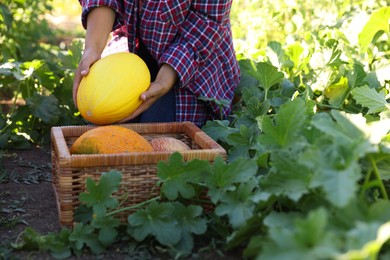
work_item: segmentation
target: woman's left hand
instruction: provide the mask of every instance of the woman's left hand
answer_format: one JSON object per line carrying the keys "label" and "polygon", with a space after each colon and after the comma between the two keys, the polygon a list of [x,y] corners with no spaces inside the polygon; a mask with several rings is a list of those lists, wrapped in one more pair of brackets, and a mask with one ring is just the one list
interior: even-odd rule
{"label": "woman's left hand", "polygon": [[160,69],[156,77],[156,80],[153,82],[151,84],[147,91],[143,92],[140,96],[140,98],[143,102],[136,110],[133,114],[122,120],[117,123],[123,123],[127,121],[131,120],[135,118],[150,107],[154,102],[164,95],[169,92],[169,91],[176,83],[178,79],[177,72],[171,66],[167,64],[163,64]]}

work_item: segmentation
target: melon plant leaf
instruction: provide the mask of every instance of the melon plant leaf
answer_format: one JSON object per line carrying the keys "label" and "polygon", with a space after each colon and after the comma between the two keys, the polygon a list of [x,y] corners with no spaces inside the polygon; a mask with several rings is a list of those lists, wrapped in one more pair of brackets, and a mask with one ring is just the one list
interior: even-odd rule
{"label": "melon plant leaf", "polygon": [[287,55],[286,54],[282,47],[281,43],[274,41],[272,41],[267,44],[266,53],[267,51],[266,56],[274,66],[280,68],[290,68],[294,67],[294,62],[290,60],[289,56]]}
{"label": "melon plant leaf", "polygon": [[169,158],[168,162],[160,161],[157,165],[158,170],[158,174],[157,174],[160,179],[161,184],[161,192],[170,200],[175,200],[180,195],[184,198],[189,199],[196,195],[195,190],[192,184],[197,184],[201,182],[204,178],[205,174],[210,171],[210,164],[208,161],[195,159],[188,162],[184,162],[181,153],[175,152]]}
{"label": "melon plant leaf", "polygon": [[235,190],[235,184],[240,183],[244,183],[250,180],[257,172],[257,166],[255,161],[250,159],[240,158],[228,164],[223,161],[223,159],[218,157],[214,162],[211,172],[207,177],[206,182],[209,189],[208,194],[211,200],[215,203],[220,200],[220,199],[226,191]]}
{"label": "melon plant leaf", "polygon": [[219,140],[223,142],[225,141],[227,135],[236,131],[236,129],[232,128],[229,127],[230,122],[227,120],[210,120],[206,122],[206,124],[202,128],[203,131],[214,140],[217,141]]}
{"label": "melon plant leaf", "polygon": [[314,176],[311,184],[315,187],[322,187],[326,194],[327,199],[334,205],[338,207],[343,207],[347,205],[355,196],[358,188],[357,182],[361,177],[361,171],[360,166],[356,163],[352,163],[349,167],[343,170],[337,169],[331,169],[331,168],[319,170]]}
{"label": "melon plant leaf", "polygon": [[129,223],[128,233],[138,241],[143,241],[146,237],[151,236],[155,237],[160,244],[167,245],[174,245],[180,241],[181,235],[181,231],[177,224],[177,221],[174,216],[175,209],[172,203],[162,203],[152,202],[144,209],[139,210],[134,213],[128,217],[128,225]]}
{"label": "melon plant leaf", "polygon": [[61,115],[61,110],[60,112],[58,101],[56,97],[52,95],[48,96],[43,96],[39,94],[35,91],[33,96],[26,99],[26,103],[27,105],[30,109],[32,114],[37,117],[39,118],[45,123],[54,125],[59,119]]}
{"label": "melon plant leaf", "polygon": [[339,81],[335,83],[330,85],[325,89],[324,94],[324,95],[332,106],[339,107],[344,103],[345,98],[349,92],[348,81],[347,77],[342,77]]}
{"label": "melon plant leaf", "polygon": [[229,219],[229,223],[231,224],[233,228],[238,228],[244,225],[247,220],[253,216],[253,212],[255,208],[255,204],[253,198],[256,194],[255,190],[258,186],[254,178],[245,183],[240,183],[235,191],[228,191],[221,195],[220,201],[215,209],[215,214],[219,216],[227,215]]}
{"label": "melon plant leaf", "polygon": [[370,18],[358,36],[358,41],[362,52],[365,52],[368,46],[371,42],[374,37],[379,31],[383,31],[387,33],[389,33],[390,6],[386,6],[388,7],[383,7],[372,13]]}
{"label": "melon plant leaf", "polygon": [[89,247],[92,253],[97,254],[101,253],[104,251],[104,247],[102,245],[99,241],[95,233],[94,234],[94,229],[92,226],[79,223],[77,224],[76,224],[70,236],[69,237],[69,241],[73,243],[76,253],[81,254],[82,251],[85,245]]}
{"label": "melon plant leaf", "polygon": [[238,132],[233,133],[229,134],[226,138],[226,142],[232,147],[229,149],[229,161],[233,161],[240,157],[249,158],[250,156],[250,152],[255,146],[255,140],[253,137],[254,135],[253,130],[244,125],[241,125]]}
{"label": "melon plant leaf", "polygon": [[13,18],[13,16],[11,12],[8,7],[4,4],[0,4],[0,12],[2,15],[4,25],[6,25],[8,31],[9,30],[10,30],[12,26]]}
{"label": "melon plant leaf", "polygon": [[349,72],[347,76],[348,80],[348,85],[351,89],[362,86],[366,83],[364,82],[367,75],[364,70],[362,66],[358,64],[354,64],[353,69],[353,70]]}
{"label": "melon plant leaf", "polygon": [[347,248],[351,250],[363,248],[367,242],[368,241],[375,241],[376,239],[377,232],[380,225],[378,222],[357,222],[355,226],[346,233],[346,240]]}
{"label": "melon plant leaf", "polygon": [[4,128],[6,125],[6,119],[4,114],[2,113],[0,116],[0,130]]}
{"label": "melon plant leaf", "polygon": [[85,224],[93,220],[93,209],[83,204],[82,204],[76,208],[75,211],[74,215],[74,219],[76,222],[80,222]]}
{"label": "melon plant leaf", "polygon": [[267,145],[275,147],[285,147],[292,143],[296,141],[297,134],[301,131],[303,127],[308,116],[308,114],[306,111],[306,106],[304,101],[300,99],[296,99],[286,103],[281,106],[278,114],[274,115],[274,121],[271,116],[264,117],[263,124],[263,128],[264,134],[259,136],[258,142],[264,145]]}
{"label": "melon plant leaf", "polygon": [[249,63],[243,63],[243,67],[247,73],[259,81],[263,88],[266,90],[270,89],[272,86],[282,81],[284,77],[283,73],[278,71],[278,69],[274,66],[268,63],[264,62],[254,63],[256,62],[252,61]]}
{"label": "melon plant leaf", "polygon": [[261,259],[269,260],[274,259],[299,259],[303,260],[320,259],[332,259],[338,252],[337,250],[339,241],[331,229],[328,229],[328,212],[321,208],[311,212],[304,218],[296,217],[289,225],[285,226],[269,227],[269,238],[262,241],[258,241],[257,245],[262,247],[261,253],[257,257]]}
{"label": "melon plant leaf", "polygon": [[200,235],[205,233],[207,229],[207,224],[206,219],[202,218],[202,214],[203,210],[200,206],[191,205],[187,207],[181,203],[177,202],[173,204],[175,209],[174,215],[177,220],[179,229],[180,227],[181,234],[181,238],[179,242],[175,246],[175,248],[186,254],[190,253],[193,248],[194,244],[192,234]]}
{"label": "melon plant leaf", "polygon": [[204,96],[200,96],[202,97],[198,97],[199,100],[207,102],[212,102],[216,103],[219,107],[225,107],[230,105],[230,104],[229,100],[225,99],[223,99],[219,100],[213,97],[211,98]]}
{"label": "melon plant leaf", "polygon": [[242,94],[242,92],[249,88],[253,87],[258,88],[259,81],[257,80],[247,72],[252,70],[252,66],[251,64],[253,61],[249,59],[241,59],[238,61],[241,69],[241,80],[240,80],[238,88],[235,90]]}
{"label": "melon plant leaf", "polygon": [[261,184],[262,192],[266,192],[273,196],[285,196],[296,202],[305,194],[309,192],[310,183],[312,176],[311,172],[302,165],[297,162],[296,158],[292,158],[288,153],[273,153],[271,157],[273,162],[271,162],[273,169],[262,179]]}
{"label": "melon plant leaf", "polygon": [[93,208],[94,213],[99,216],[103,216],[108,208],[114,208],[118,206],[118,200],[111,195],[118,190],[121,179],[121,172],[115,171],[111,171],[102,173],[98,182],[96,183],[90,178],[86,178],[86,188],[87,192],[84,192],[79,195],[80,202],[85,204],[87,206]]}
{"label": "melon plant leaf", "polygon": [[357,152],[351,149],[351,155],[348,150],[349,149],[342,150],[346,146],[341,143],[339,147],[332,143],[322,146],[319,145],[306,150],[297,161],[301,164],[304,165],[314,173],[310,183],[310,189],[318,188],[323,189],[326,199],[336,207],[344,207],[355,197],[358,187],[358,181],[361,177],[361,169],[358,163]]}
{"label": "melon plant leaf", "polygon": [[[325,135],[329,136],[334,139],[334,144],[345,144],[344,148],[340,146],[340,150],[346,150],[348,146],[348,155],[352,156],[358,156],[353,159],[357,159],[357,157],[363,155],[372,148],[365,135],[361,128],[367,128],[364,116],[357,114],[350,114],[339,112],[335,110],[331,110],[330,114],[320,113],[315,116],[312,121],[312,125],[322,132]],[[345,151],[344,155],[347,154],[347,151]]]}
{"label": "melon plant leaf", "polygon": [[92,222],[92,226],[98,229],[98,236],[99,240],[103,245],[107,246],[112,244],[115,240],[118,234],[118,232],[116,228],[120,225],[120,223],[119,219],[109,216],[106,216],[102,217],[96,217]]}
{"label": "melon plant leaf", "polygon": [[50,251],[52,256],[59,259],[64,259],[72,255],[69,239],[72,230],[66,228],[62,228],[59,233],[49,233],[45,235],[38,234],[33,228],[27,227],[21,235],[23,241],[12,245],[15,249],[22,249],[29,250],[38,249],[43,252]]}
{"label": "melon plant leaf", "polygon": [[368,86],[364,86],[362,87],[356,88],[352,90],[352,94],[357,103],[369,109],[367,113],[370,114],[381,112],[390,109],[390,107],[387,101],[386,102],[386,97],[385,93],[382,92],[378,93],[375,89],[369,88]]}

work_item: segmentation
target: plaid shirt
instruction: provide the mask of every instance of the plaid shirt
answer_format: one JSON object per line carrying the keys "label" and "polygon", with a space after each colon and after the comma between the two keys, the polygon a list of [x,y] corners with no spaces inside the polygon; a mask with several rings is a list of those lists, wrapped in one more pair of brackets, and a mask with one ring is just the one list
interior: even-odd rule
{"label": "plaid shirt", "polygon": [[175,87],[176,99],[176,121],[190,121],[200,126],[204,124],[206,120],[227,118],[231,111],[231,105],[222,107],[213,102],[199,100],[198,96],[220,100],[225,99],[231,103],[234,95],[234,90],[240,81],[240,73],[233,46],[229,15],[232,1],[204,0],[185,1],[181,0],[144,0],[141,9],[137,1],[126,0],[122,1],[108,0],[79,0],[83,7],[82,20],[83,26],[86,27],[86,18],[88,13],[92,8],[103,5],[112,8],[116,13],[116,18],[113,30],[119,28],[123,25],[127,26],[128,48],[129,52],[136,52],[136,37],[138,13],[140,18],[139,36],[153,57],[157,60],[159,64],[166,63],[172,66],[179,75],[179,85]]}

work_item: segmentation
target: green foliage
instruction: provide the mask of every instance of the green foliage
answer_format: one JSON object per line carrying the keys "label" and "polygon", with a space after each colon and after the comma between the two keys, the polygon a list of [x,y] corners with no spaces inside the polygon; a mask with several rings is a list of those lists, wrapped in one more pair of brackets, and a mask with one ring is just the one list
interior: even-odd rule
{"label": "green foliage", "polygon": [[161,191],[167,199],[172,200],[176,200],[180,194],[180,196],[187,199],[191,198],[195,196],[195,187],[191,184],[196,184],[201,183],[202,179],[204,179],[201,173],[208,173],[209,164],[205,161],[198,160],[194,160],[188,163],[183,164],[182,160],[182,156],[177,152],[172,155],[167,163],[160,161],[158,164],[158,177],[162,180]]}
{"label": "green foliage", "polygon": [[75,41],[65,49],[59,47],[58,36],[58,31],[50,28],[46,20],[42,19],[45,13],[52,9],[51,1],[33,1],[29,0],[13,1],[7,1],[0,3],[0,49],[0,92],[1,100],[12,102],[9,106],[3,108],[0,124],[0,149],[15,148],[28,148],[30,144],[47,144],[50,139],[50,128],[55,125],[79,124],[83,122],[77,114],[72,99],[72,90],[73,72],[77,65],[81,56],[82,45],[81,41]]}

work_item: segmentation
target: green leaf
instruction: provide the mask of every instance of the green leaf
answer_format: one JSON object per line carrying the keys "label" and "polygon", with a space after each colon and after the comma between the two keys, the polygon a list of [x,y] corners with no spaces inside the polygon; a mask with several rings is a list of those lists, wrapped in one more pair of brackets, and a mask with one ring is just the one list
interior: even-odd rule
{"label": "green leaf", "polygon": [[348,79],[344,77],[342,77],[338,82],[330,85],[325,89],[324,94],[327,99],[328,97],[329,102],[332,106],[339,107],[342,105],[347,94],[349,89],[348,86]]}
{"label": "green leaf", "polygon": [[12,14],[7,6],[3,4],[0,4],[0,12],[2,13],[3,21],[6,26],[8,30],[10,30],[12,25],[13,19]]}
{"label": "green leaf", "polygon": [[230,105],[230,104],[229,100],[225,99],[219,100],[215,98],[210,98],[203,96],[199,97],[198,98],[198,99],[206,102],[212,102],[216,103],[219,107],[225,107]]}
{"label": "green leaf", "polygon": [[184,198],[189,199],[196,195],[195,190],[192,184],[198,184],[204,179],[204,175],[210,171],[210,165],[208,161],[195,159],[188,162],[184,162],[181,154],[175,151],[169,158],[168,162],[160,161],[157,165],[158,170],[158,174],[157,174],[160,179],[161,184],[161,192],[170,200],[174,200],[180,195]]}
{"label": "green leaf", "polygon": [[222,194],[220,198],[220,202],[215,209],[215,214],[219,216],[227,215],[229,217],[229,221],[233,228],[238,228],[244,225],[247,220],[253,216],[255,207],[255,204],[253,200],[253,196],[255,195],[255,190],[258,185],[254,179],[247,182],[239,184],[236,190],[232,191],[228,191]]}
{"label": "green leaf", "polygon": [[92,221],[93,215],[93,209],[83,204],[82,204],[76,208],[74,215],[74,219],[76,222],[80,222],[85,224]]}
{"label": "green leaf", "polygon": [[205,233],[207,229],[207,224],[206,219],[202,218],[202,207],[193,205],[187,207],[177,201],[174,205],[175,210],[174,215],[177,220],[177,224],[180,229],[181,233],[181,238],[179,242],[175,246],[181,253],[185,255],[189,254],[192,250],[194,245],[192,234],[201,235]]}
{"label": "green leaf", "polygon": [[61,114],[59,107],[58,101],[56,97],[52,95],[48,96],[44,96],[39,94],[35,91],[33,96],[26,99],[26,103],[27,105],[30,109],[31,110],[31,114],[39,118],[45,123],[53,125],[58,121]]}
{"label": "green leaf", "polygon": [[222,158],[216,158],[212,168],[212,172],[208,176],[206,181],[209,188],[208,194],[213,202],[215,203],[220,200],[225,192],[231,190],[235,190],[234,184],[244,183],[250,180],[257,172],[257,166],[255,161],[248,159],[240,158],[228,164],[224,162]]}
{"label": "green leaf", "polygon": [[343,259],[376,259],[380,253],[383,246],[388,241],[390,237],[390,233],[387,231],[390,229],[390,225],[389,221],[381,225],[381,223],[365,223],[359,222],[356,227],[348,232],[346,239],[349,251],[343,255]]}
{"label": "green leaf", "polygon": [[175,217],[171,214],[176,211],[172,203],[162,203],[152,202],[144,209],[139,210],[134,213],[128,217],[128,222],[129,226],[128,233],[138,241],[143,241],[146,237],[150,236],[154,236],[158,242],[164,245],[170,245],[172,246],[179,242],[181,236],[180,229],[177,224]]}
{"label": "green leaf", "polygon": [[58,259],[64,259],[70,257],[72,254],[71,248],[69,240],[71,234],[71,230],[66,228],[62,228],[60,232],[52,235],[50,241],[48,241],[47,246],[51,252],[51,255]]}
{"label": "green leaf", "polygon": [[57,258],[66,258],[71,256],[71,251],[70,246],[69,239],[71,232],[68,228],[62,228],[59,233],[49,233],[45,235],[41,235],[33,229],[28,226],[23,232],[21,236],[23,241],[13,245],[14,248],[19,249],[23,249],[32,250],[37,249],[41,251],[46,252],[50,251],[53,256]]}
{"label": "green leaf", "polygon": [[378,229],[380,225],[379,223],[371,223],[369,222],[365,223],[361,222],[357,222],[354,228],[353,228],[347,232],[346,236],[347,248],[350,250],[355,249],[359,249],[361,248],[369,241],[375,240]]}
{"label": "green leaf", "polygon": [[308,116],[306,109],[305,102],[299,98],[294,100],[286,103],[281,106],[279,112],[274,116],[273,120],[271,116],[264,117],[263,124],[263,128],[264,134],[259,136],[258,142],[265,145],[280,147],[285,147],[292,143],[296,141],[297,136],[302,129]]}
{"label": "green leaf", "polygon": [[202,128],[203,131],[214,140],[216,141],[220,140],[221,141],[225,141],[227,135],[236,131],[234,128],[230,128],[229,126],[230,122],[227,120],[210,120],[206,122],[206,123]]}
{"label": "green leaf", "polygon": [[291,68],[294,66],[294,62],[290,60],[283,49],[281,44],[278,42],[272,41],[267,44],[267,50],[266,48],[267,53],[267,57],[273,65],[279,68],[279,69],[284,68]]}
{"label": "green leaf", "polygon": [[240,157],[249,158],[250,156],[250,151],[254,148],[255,144],[255,139],[253,138],[254,134],[252,130],[244,125],[240,125],[239,132],[235,132],[230,134],[226,137],[226,141],[231,147],[229,150],[229,161],[233,161]]}
{"label": "green leaf", "polygon": [[[312,121],[312,125],[325,134],[329,136],[334,139],[334,143],[339,145],[344,144],[344,148],[340,146],[340,149],[344,150],[348,149],[348,151],[344,151],[352,156],[349,157],[357,158],[366,154],[372,147],[368,141],[360,125],[366,126],[364,116],[357,114],[351,114],[335,111],[337,110],[333,110],[328,114],[324,113],[320,113],[315,115]],[[332,116],[333,118],[329,117]]]}
{"label": "green leaf", "polygon": [[313,177],[310,184],[310,188],[322,188],[328,201],[337,207],[344,207],[355,197],[358,189],[358,181],[362,177],[360,165],[358,164],[357,159],[352,160],[348,158],[347,151],[342,153],[338,150],[330,147],[325,149],[321,147],[309,149],[303,153],[299,160],[300,163],[310,168],[313,172]]}
{"label": "green leaf", "polygon": [[86,188],[87,192],[81,193],[79,196],[80,202],[88,206],[93,208],[94,213],[98,216],[103,216],[108,208],[114,208],[118,206],[118,200],[112,197],[113,193],[118,190],[121,179],[121,172],[116,171],[112,171],[108,172],[103,172],[97,184],[91,178],[87,178],[86,183]]}
{"label": "green leaf", "polygon": [[328,228],[328,212],[324,209],[321,208],[310,212],[305,218],[296,217],[289,223],[285,222],[286,226],[281,226],[269,227],[269,236],[261,241],[257,241],[257,245],[262,247],[261,253],[256,257],[259,259],[269,260],[274,259],[285,260],[298,259],[302,260],[323,259],[332,259],[338,252],[338,245],[339,241],[336,235]]}
{"label": "green leaf", "polygon": [[340,170],[341,169],[323,168],[319,169],[314,176],[312,182],[313,187],[322,187],[324,190],[329,201],[334,205],[338,207],[343,207],[347,205],[356,195],[358,188],[357,182],[362,177],[360,165],[356,163],[351,163],[346,169]]}
{"label": "green leaf", "polygon": [[277,68],[272,65],[268,63],[262,62],[257,63],[253,62],[251,62],[250,67],[246,67],[245,66],[246,72],[259,81],[265,90],[269,89],[274,85],[281,82],[284,78],[284,74],[281,72],[279,72]]}
{"label": "green leaf", "polygon": [[388,7],[383,7],[372,13],[370,18],[358,36],[358,41],[362,52],[366,51],[368,46],[371,42],[374,37],[379,31],[383,31],[389,33],[390,8],[390,7],[386,6]]}
{"label": "green leaf", "polygon": [[364,85],[365,83],[365,79],[367,75],[364,70],[362,66],[359,64],[354,64],[353,66],[353,70],[349,72],[347,76],[348,78],[348,84],[349,88],[353,89]]}
{"label": "green leaf", "polygon": [[92,221],[91,225],[99,230],[98,235],[99,241],[103,243],[102,244],[106,246],[110,245],[116,240],[118,233],[117,229],[116,229],[120,224],[120,220],[110,216],[106,216],[102,217],[97,217]]}
{"label": "green leaf", "polygon": [[270,172],[262,179],[261,184],[262,191],[268,193],[273,196],[285,196],[296,202],[305,194],[309,193],[310,182],[311,184],[312,173],[302,165],[298,163],[295,157],[286,152],[282,153],[280,152],[278,153],[273,153],[271,157],[272,159],[272,168]]}
{"label": "green leaf", "polygon": [[3,112],[0,116],[0,130],[2,130],[6,125],[6,119],[4,114]]}
{"label": "green leaf", "polygon": [[369,109],[367,113],[370,114],[378,113],[390,109],[390,107],[387,101],[386,100],[386,94],[383,92],[378,93],[375,89],[369,88],[368,86],[364,86],[362,87],[356,88],[352,90],[352,94],[357,103]]}
{"label": "green leaf", "polygon": [[99,241],[98,238],[94,232],[94,228],[88,225],[84,225],[84,224],[79,223],[75,225],[71,235],[70,234],[69,240],[74,244],[74,248],[78,254],[80,254],[84,248],[84,246],[88,246],[92,253],[97,254],[101,253],[104,251],[104,247],[102,245]]}

